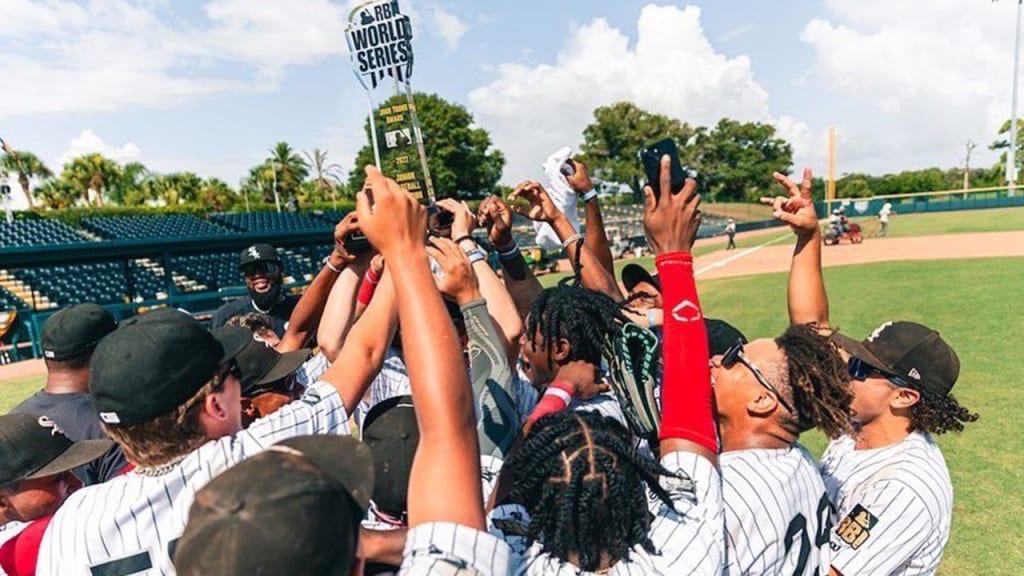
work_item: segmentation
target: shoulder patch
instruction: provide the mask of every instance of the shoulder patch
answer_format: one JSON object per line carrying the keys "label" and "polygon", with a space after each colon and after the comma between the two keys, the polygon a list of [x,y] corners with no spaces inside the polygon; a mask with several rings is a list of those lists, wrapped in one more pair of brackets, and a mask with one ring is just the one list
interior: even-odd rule
{"label": "shoulder patch", "polygon": [[838,537],[852,548],[856,550],[870,538],[871,531],[878,522],[878,518],[860,504],[857,504],[841,522],[836,529],[836,533]]}

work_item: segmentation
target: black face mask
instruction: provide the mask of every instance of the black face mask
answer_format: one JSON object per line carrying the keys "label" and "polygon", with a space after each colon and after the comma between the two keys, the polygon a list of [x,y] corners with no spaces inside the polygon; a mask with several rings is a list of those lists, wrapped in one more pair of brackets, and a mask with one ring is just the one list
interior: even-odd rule
{"label": "black face mask", "polygon": [[254,303],[260,310],[267,311],[272,307],[279,302],[283,287],[282,282],[279,280],[272,282],[270,289],[264,293],[257,293],[251,287],[249,290],[250,297]]}

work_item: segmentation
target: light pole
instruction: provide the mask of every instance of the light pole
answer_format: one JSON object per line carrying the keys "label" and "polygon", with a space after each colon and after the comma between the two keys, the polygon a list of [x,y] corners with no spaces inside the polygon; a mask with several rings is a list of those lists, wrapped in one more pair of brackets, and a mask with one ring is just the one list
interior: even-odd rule
{"label": "light pole", "polygon": [[1018,79],[1020,50],[1021,18],[1022,0],[1018,0],[1015,41],[1012,95],[1010,133],[1010,148],[1007,156],[1006,173],[1008,185],[1008,196],[1014,196],[1016,184],[1017,120]]}

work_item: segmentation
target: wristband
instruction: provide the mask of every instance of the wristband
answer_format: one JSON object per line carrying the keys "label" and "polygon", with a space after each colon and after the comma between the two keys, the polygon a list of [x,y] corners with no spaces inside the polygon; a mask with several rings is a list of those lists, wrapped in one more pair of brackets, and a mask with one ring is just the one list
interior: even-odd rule
{"label": "wristband", "polygon": [[474,249],[466,252],[470,265],[474,264],[477,262],[482,261],[486,259],[486,255],[482,250],[478,248],[474,248]]}
{"label": "wristband", "polygon": [[520,251],[517,242],[513,240],[513,241],[510,245],[503,247],[495,247],[498,254],[499,260],[511,260],[520,257]]}
{"label": "wristband", "polygon": [[562,244],[562,248],[567,250],[570,245],[578,241],[583,239],[583,234],[577,233],[571,236],[565,240]]}
{"label": "wristband", "polygon": [[584,193],[583,196],[583,201],[586,202],[598,196],[598,192],[596,190],[592,189],[589,191]]}
{"label": "wristband", "polygon": [[652,310],[648,310],[646,314],[649,326],[647,327],[652,328],[656,327],[656,317],[655,312],[652,308]]}
{"label": "wristband", "polygon": [[498,246],[500,245],[495,244],[494,249],[500,253],[506,253],[511,252],[514,250],[518,250],[518,245],[517,241],[513,238],[509,244]]}
{"label": "wristband", "polygon": [[379,279],[375,281],[371,281],[371,270],[368,270],[364,276],[364,280],[360,286],[357,296],[357,301],[364,305],[369,305],[375,293]]}
{"label": "wristband", "polygon": [[463,241],[467,240],[471,241],[476,242],[474,237],[470,234],[467,234],[454,239],[454,244],[459,244]]}
{"label": "wristband", "polygon": [[368,283],[373,286],[377,285],[381,279],[372,268],[367,270],[364,276],[364,282]]}
{"label": "wristband", "polygon": [[544,396],[555,396],[567,405],[572,402],[574,388],[566,382],[554,382],[549,385],[545,391]]}
{"label": "wristband", "polygon": [[339,274],[343,271],[331,264],[330,260],[330,256],[326,256],[322,261],[323,265],[325,266],[335,273],[339,273]]}

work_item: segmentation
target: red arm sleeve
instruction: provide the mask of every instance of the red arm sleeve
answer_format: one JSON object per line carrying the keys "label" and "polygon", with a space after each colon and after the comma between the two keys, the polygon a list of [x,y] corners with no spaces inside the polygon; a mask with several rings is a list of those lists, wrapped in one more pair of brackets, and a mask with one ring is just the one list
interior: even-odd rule
{"label": "red arm sleeve", "polygon": [[0,568],[10,576],[34,576],[36,571],[39,549],[43,536],[53,516],[51,515],[34,521],[24,528],[22,532],[12,539],[6,542],[0,550]]}
{"label": "red arm sleeve", "polygon": [[659,255],[656,261],[663,293],[664,311],[663,343],[664,371],[662,390],[662,418],[660,433],[661,439],[674,438],[685,439],[699,444],[714,453],[718,452],[710,382],[709,350],[704,319],[698,298],[694,276],[692,256],[686,251]]}

